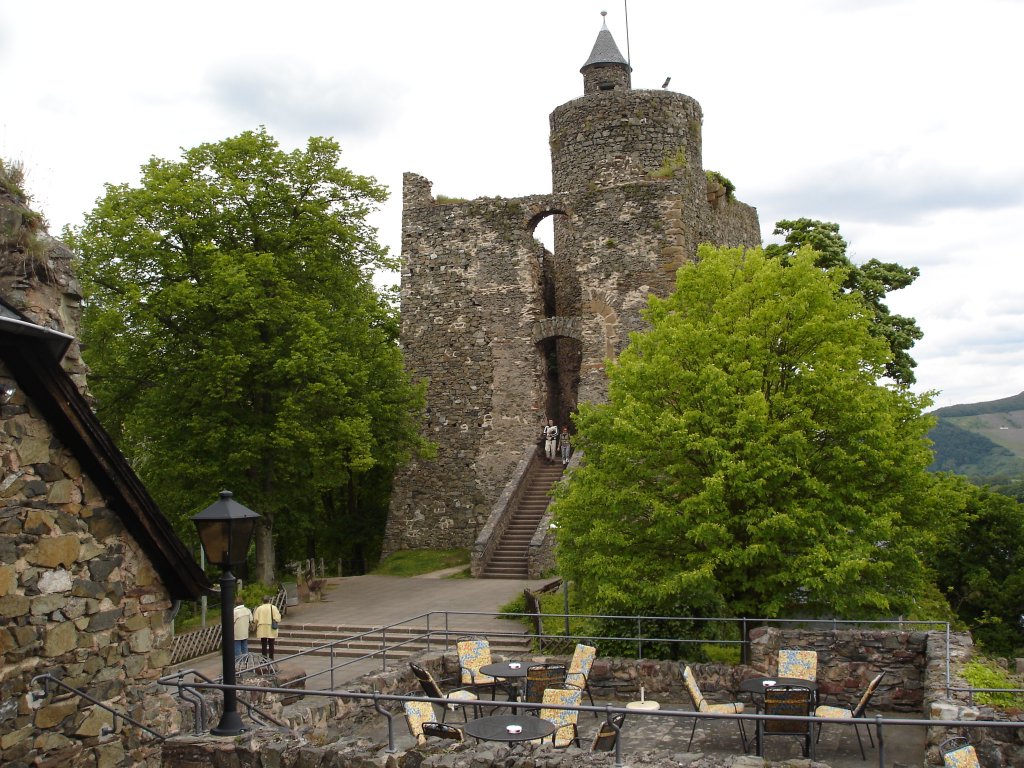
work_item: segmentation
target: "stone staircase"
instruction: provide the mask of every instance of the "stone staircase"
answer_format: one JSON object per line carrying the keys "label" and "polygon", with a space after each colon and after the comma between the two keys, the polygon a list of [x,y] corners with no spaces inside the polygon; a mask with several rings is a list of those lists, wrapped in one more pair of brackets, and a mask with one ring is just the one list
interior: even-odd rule
{"label": "stone staircase", "polygon": [[[420,636],[426,633],[426,627],[393,627],[383,631],[378,628],[352,625],[327,625],[291,623],[286,620],[280,625],[280,634],[275,645],[275,656],[282,656],[305,651],[348,638],[360,637],[333,646],[334,658],[358,658],[387,646],[389,659],[405,658],[417,655],[427,650],[426,638]],[[523,628],[510,621],[507,634],[497,635],[478,630],[448,629],[450,652],[455,653],[455,640],[462,635],[489,636],[491,651],[498,656],[522,657],[531,651],[531,639],[527,637]],[[445,648],[444,636],[435,633],[430,642],[430,650],[439,651]],[[312,650],[310,655],[328,657],[333,652],[329,649]]]}
{"label": "stone staircase", "polygon": [[480,578],[528,579],[528,554],[530,542],[550,502],[550,490],[562,476],[564,470],[560,461],[550,462],[542,459],[531,478],[529,487],[525,489],[518,505],[493,554],[484,567]]}

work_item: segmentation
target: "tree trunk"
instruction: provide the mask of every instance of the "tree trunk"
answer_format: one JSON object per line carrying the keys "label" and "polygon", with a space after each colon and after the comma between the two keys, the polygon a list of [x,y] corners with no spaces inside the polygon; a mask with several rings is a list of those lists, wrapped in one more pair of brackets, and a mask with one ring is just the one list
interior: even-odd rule
{"label": "tree trunk", "polygon": [[264,517],[257,522],[255,535],[256,541],[256,556],[255,579],[263,584],[272,585],[275,581],[275,555],[273,543],[272,524]]}

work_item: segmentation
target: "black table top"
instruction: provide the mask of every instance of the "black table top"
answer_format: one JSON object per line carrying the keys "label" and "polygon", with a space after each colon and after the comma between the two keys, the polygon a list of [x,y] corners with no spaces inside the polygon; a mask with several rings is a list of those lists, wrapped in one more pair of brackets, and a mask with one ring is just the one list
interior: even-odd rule
{"label": "black table top", "polygon": [[[531,715],[521,714],[517,715],[500,715],[477,718],[471,720],[462,726],[464,733],[480,740],[514,742],[541,739],[551,735],[558,728],[554,723]],[[519,725],[523,730],[519,733],[512,734],[506,729],[511,725]]]}
{"label": "black table top", "polygon": [[514,662],[497,662],[480,667],[480,672],[485,675],[506,679],[511,678],[526,677],[528,668],[535,665],[535,662],[515,662],[521,665],[517,668],[512,668],[508,665]]}
{"label": "black table top", "polygon": [[789,686],[806,688],[816,692],[819,687],[817,682],[798,678],[784,677],[756,677],[743,680],[739,687],[740,691],[756,694],[762,694],[767,687],[773,687],[764,685],[764,681],[774,681],[776,686]]}

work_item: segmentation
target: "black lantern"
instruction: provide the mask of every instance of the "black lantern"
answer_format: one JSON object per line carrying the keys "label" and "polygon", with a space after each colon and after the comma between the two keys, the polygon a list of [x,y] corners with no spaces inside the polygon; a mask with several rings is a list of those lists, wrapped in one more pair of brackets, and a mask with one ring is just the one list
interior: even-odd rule
{"label": "black lantern", "polygon": [[232,736],[240,734],[245,730],[237,710],[234,643],[234,599],[236,580],[230,569],[234,565],[240,564],[245,561],[256,522],[261,516],[233,500],[231,491],[221,491],[217,501],[192,518],[208,560],[224,570],[220,579],[221,595],[222,651],[224,694],[224,711],[219,725],[211,730],[211,734]]}

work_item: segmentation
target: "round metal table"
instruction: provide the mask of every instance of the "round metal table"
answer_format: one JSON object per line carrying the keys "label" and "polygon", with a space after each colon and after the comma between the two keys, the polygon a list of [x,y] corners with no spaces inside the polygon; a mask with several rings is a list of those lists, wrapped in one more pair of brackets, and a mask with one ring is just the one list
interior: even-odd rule
{"label": "round metal table", "polygon": [[[817,682],[798,678],[784,677],[771,677],[763,676],[744,680],[740,683],[739,690],[743,692],[754,694],[763,694],[765,689],[775,686],[785,687],[786,686],[807,688],[816,694],[818,690],[819,686]],[[772,685],[765,685],[766,681],[774,684]]]}
{"label": "round metal table", "polygon": [[[557,726],[549,721],[537,717],[525,715],[497,715],[473,719],[461,726],[466,734],[480,740],[511,742],[516,742],[543,739],[555,732]],[[518,733],[512,733],[508,731],[509,726],[519,726],[522,730]]]}
{"label": "round metal table", "polygon": [[[521,681],[526,678],[528,668],[534,666],[535,662],[516,662],[499,662],[483,665],[479,671],[483,674],[507,682],[504,687],[509,694],[511,701],[518,701],[521,693],[520,688]],[[514,663],[520,665],[514,668],[509,665]]]}

